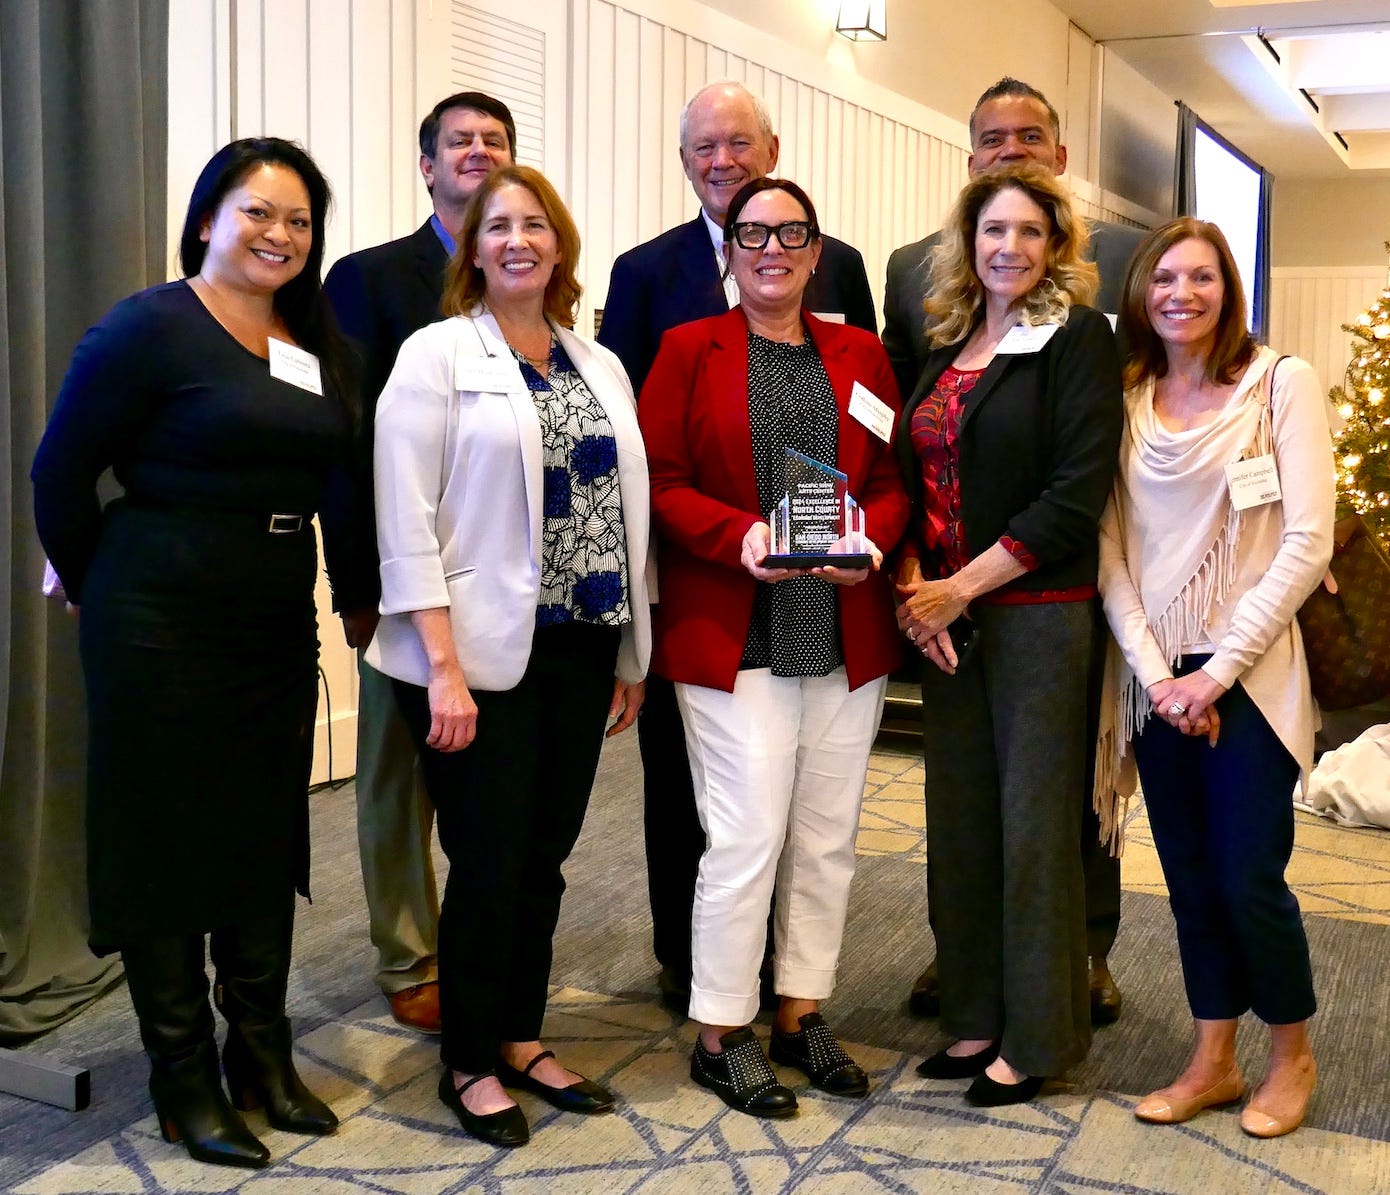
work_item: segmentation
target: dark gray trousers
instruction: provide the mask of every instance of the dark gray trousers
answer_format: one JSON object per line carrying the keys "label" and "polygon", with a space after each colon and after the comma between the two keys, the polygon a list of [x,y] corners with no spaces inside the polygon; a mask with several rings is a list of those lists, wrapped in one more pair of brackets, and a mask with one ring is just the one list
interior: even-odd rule
{"label": "dark gray trousers", "polygon": [[1087,679],[1102,636],[1094,601],[981,607],[974,612],[979,643],[953,678],[927,665],[922,683],[928,853],[942,995],[941,1027],[955,1039],[1002,1039],[1001,1054],[1013,1066],[1031,1075],[1058,1076],[1085,1057],[1090,1042],[1085,905],[1080,845],[1082,792],[1087,758]]}

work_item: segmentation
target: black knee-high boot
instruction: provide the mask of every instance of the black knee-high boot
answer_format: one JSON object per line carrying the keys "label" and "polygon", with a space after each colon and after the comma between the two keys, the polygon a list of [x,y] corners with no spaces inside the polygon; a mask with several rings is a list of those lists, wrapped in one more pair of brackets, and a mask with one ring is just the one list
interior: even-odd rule
{"label": "black knee-high boot", "polygon": [[317,1135],[333,1133],[339,1122],[330,1108],[307,1089],[293,1065],[291,1025],[284,1012],[293,928],[293,906],[283,915],[215,930],[211,937],[211,953],[216,968],[215,1001],[230,1025],[222,1059],[233,1103],[243,1111],[264,1104],[271,1125],[290,1132]]}
{"label": "black knee-high boot", "polygon": [[250,1131],[224,1095],[218,1070],[213,1014],[208,1002],[202,935],[149,940],[121,948],[129,991],[139,1022],[142,1040],[152,1064],[150,1090],[165,1141],[183,1141],[193,1159],[209,1163],[257,1168],[267,1165],[270,1152]]}

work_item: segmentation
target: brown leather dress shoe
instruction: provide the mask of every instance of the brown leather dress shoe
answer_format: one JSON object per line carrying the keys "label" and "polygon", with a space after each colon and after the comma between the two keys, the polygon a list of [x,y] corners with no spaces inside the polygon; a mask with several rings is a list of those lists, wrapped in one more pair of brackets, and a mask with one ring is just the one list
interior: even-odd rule
{"label": "brown leather dress shoe", "polygon": [[934,1018],[940,1016],[940,982],[936,961],[934,958],[926,969],[914,981],[908,1001],[909,1011],[916,1016],[926,1018]]}
{"label": "brown leather dress shoe", "polygon": [[425,1034],[437,1035],[441,1032],[439,990],[438,981],[431,981],[403,989],[397,992],[386,994],[392,1015],[397,1023]]}
{"label": "brown leather dress shoe", "polygon": [[1119,1018],[1123,1002],[1123,997],[1108,969],[1105,957],[1092,956],[1089,960],[1089,998],[1091,1023],[1095,1026],[1111,1024]]}

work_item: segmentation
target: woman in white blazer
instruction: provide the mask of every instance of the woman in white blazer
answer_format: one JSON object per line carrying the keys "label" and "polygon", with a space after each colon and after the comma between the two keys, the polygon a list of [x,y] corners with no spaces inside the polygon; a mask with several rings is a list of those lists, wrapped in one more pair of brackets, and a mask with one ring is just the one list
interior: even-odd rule
{"label": "woman in white blazer", "polygon": [[490,174],[471,202],[447,276],[442,308],[452,316],[408,338],[377,406],[374,470],[382,584],[381,623],[366,658],[391,678],[417,746],[450,870],[441,911],[439,949],[443,1072],[438,1093],[469,1134],[497,1145],[521,1145],[530,1136],[526,1120],[503,1086],[525,1087],[566,1111],[601,1112],[614,1106],[607,1090],[563,1067],[539,1040],[563,881],[561,867],[579,835],[604,736],[630,727],[640,707],[650,647],[647,467],[630,384],[616,356],[571,331],[579,294],[577,228],[552,186],[535,169],[512,166]]}

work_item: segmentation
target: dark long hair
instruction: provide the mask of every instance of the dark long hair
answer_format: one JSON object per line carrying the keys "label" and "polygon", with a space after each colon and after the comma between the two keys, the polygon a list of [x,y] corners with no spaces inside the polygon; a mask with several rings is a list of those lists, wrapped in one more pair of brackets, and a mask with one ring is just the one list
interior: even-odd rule
{"label": "dark long hair", "polygon": [[312,240],[303,270],[273,293],[273,307],[297,343],[317,356],[334,396],[356,421],[358,406],[347,343],[340,331],[322,287],[321,274],[327,216],[332,203],[331,189],[324,175],[307,152],[299,144],[273,136],[237,139],[222,148],[206,163],[193,188],[180,240],[180,266],[186,278],[200,273],[208,245],[201,239],[205,224],[213,218],[228,194],[259,166],[276,163],[294,171],[302,180],[310,199]]}

